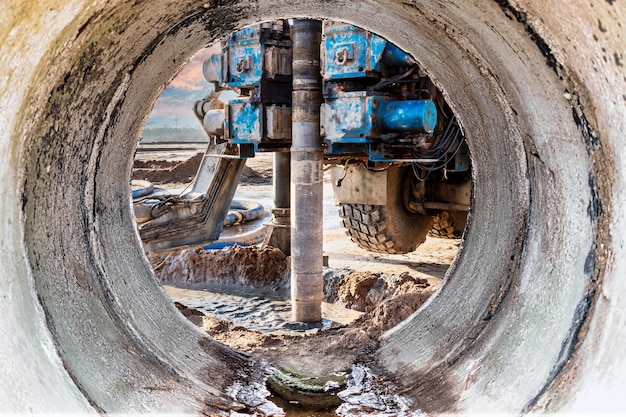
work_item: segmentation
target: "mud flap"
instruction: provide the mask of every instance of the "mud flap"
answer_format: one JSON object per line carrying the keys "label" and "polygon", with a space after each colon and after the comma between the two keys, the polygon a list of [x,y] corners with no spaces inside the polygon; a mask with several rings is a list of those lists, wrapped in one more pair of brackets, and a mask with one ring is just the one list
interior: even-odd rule
{"label": "mud flap", "polygon": [[342,166],[334,166],[331,172],[335,204],[354,204],[387,205],[387,182],[388,170],[373,171],[368,169],[361,165],[350,165],[346,167]]}

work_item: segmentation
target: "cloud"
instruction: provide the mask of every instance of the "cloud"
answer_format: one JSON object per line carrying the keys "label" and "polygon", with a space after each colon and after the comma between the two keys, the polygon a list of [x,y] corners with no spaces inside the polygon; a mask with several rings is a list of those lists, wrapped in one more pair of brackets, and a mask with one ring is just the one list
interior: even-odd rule
{"label": "cloud", "polygon": [[189,92],[209,89],[209,83],[204,78],[202,71],[203,62],[211,55],[217,53],[219,50],[219,43],[210,47],[202,50],[195,54],[170,83],[168,87],[177,88]]}
{"label": "cloud", "polygon": [[204,78],[202,72],[202,65],[207,56],[202,50],[201,53],[195,55],[183,68],[170,83],[168,87],[175,88],[190,92],[207,89],[209,83]]}
{"label": "cloud", "polygon": [[208,47],[196,54],[163,91],[157,100],[146,123],[146,128],[153,127],[184,127],[201,128],[201,125],[195,117],[192,108],[194,103],[207,95],[211,89],[211,85],[204,78],[202,74],[202,65],[205,59],[215,51]]}

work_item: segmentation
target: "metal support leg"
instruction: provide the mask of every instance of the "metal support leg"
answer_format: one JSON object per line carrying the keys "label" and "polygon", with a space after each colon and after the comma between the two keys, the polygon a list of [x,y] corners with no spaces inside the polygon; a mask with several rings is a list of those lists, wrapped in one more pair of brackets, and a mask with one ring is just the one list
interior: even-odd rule
{"label": "metal support leg", "polygon": [[152,209],[153,219],[139,226],[139,233],[144,245],[145,252],[160,252],[188,246],[198,246],[219,238],[222,231],[225,217],[228,211],[238,184],[241,173],[245,165],[245,159],[234,159],[228,157],[238,153],[237,147],[234,145],[210,143],[208,147],[203,161],[196,178],[194,190],[205,192],[205,197],[195,199],[184,196],[179,198],[173,197]]}
{"label": "metal support leg", "polygon": [[292,228],[291,241],[291,288],[292,312],[294,320],[304,322],[314,322],[321,321],[322,315],[321,309],[323,293],[323,238],[322,234],[323,208],[323,158],[322,141],[320,135],[320,106],[322,101],[320,67],[321,21],[295,19],[293,27],[293,83],[291,169],[291,200],[292,204],[291,219]]}
{"label": "metal support leg", "polygon": [[289,152],[274,152],[273,179],[274,207],[272,211],[274,219],[271,236],[269,242],[270,245],[279,249],[288,256],[291,254],[291,249],[290,200],[290,164],[291,158]]}

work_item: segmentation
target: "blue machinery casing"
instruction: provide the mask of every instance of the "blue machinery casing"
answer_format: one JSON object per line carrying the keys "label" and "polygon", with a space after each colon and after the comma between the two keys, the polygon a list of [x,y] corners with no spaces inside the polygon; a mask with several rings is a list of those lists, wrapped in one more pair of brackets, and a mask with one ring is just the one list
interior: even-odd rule
{"label": "blue machinery casing", "polygon": [[329,146],[328,153],[341,153],[341,144],[367,144],[379,139],[385,139],[388,134],[395,133],[432,133],[437,122],[437,112],[434,103],[430,100],[416,100],[396,101],[393,97],[365,92],[350,92],[348,93],[338,93],[332,98],[327,99],[323,111],[323,129],[325,140]]}
{"label": "blue machinery casing", "polygon": [[[288,147],[288,141],[291,137],[291,127],[290,108],[291,102],[292,44],[289,34],[282,23],[266,23],[259,26],[242,29],[222,39],[221,44],[222,50],[205,61],[203,67],[203,73],[206,80],[216,85],[216,92],[220,89],[239,89],[240,96],[221,105],[222,108],[202,114],[205,129],[209,135],[223,137],[231,143],[246,147],[252,146],[255,152],[267,147],[273,150]],[[239,155],[253,156],[247,150]]]}
{"label": "blue machinery casing", "polygon": [[238,98],[230,101],[226,108],[226,113],[224,131],[229,133],[228,138],[235,144],[253,144],[258,146],[263,137],[262,108],[261,104],[251,103],[249,98]]}
{"label": "blue machinery casing", "polygon": [[435,105],[431,100],[408,100],[404,101],[382,101],[379,108],[378,115],[383,131],[396,132],[409,132],[432,133],[437,123],[437,113]]}
{"label": "blue machinery casing", "polygon": [[324,22],[323,60],[324,80],[337,80],[342,79],[385,76],[395,73],[395,68],[412,66],[416,63],[410,55],[378,36],[358,27],[338,22]]}
{"label": "blue machinery casing", "polygon": [[[386,40],[363,29],[339,22],[324,22],[320,55],[322,73],[324,82],[324,103],[321,110],[322,135],[328,155],[363,154],[373,161],[410,161],[423,160],[412,155],[411,148],[425,137],[433,135],[439,119],[437,107],[432,100],[405,96],[376,87],[378,83],[388,86],[413,73],[417,67],[416,61],[408,54]],[[220,136],[241,149],[239,157],[253,156],[254,152],[268,150],[287,150],[291,144],[292,45],[288,22],[275,22],[240,30],[221,40],[222,50],[205,61],[203,69],[206,80],[216,84],[216,89],[239,89],[240,96],[220,105],[222,108],[202,114],[205,129],[209,135]]]}

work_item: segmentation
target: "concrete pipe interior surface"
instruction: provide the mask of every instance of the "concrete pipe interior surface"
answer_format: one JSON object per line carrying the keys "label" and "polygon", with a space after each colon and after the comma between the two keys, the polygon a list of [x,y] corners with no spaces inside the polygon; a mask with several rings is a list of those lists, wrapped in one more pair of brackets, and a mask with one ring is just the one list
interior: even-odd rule
{"label": "concrete pipe interior surface", "polygon": [[625,29],[626,5],[623,1],[553,3],[541,1],[305,1],[301,2],[241,1],[32,1],[7,0],[0,18],[0,128],[2,224],[0,329],[5,336],[0,347],[1,413],[214,413],[224,410],[271,412],[271,405],[263,402],[266,366],[262,361],[220,345],[185,321],[161,291],[145,258],[133,225],[128,177],[139,132],[156,96],[193,53],[222,35],[248,24],[285,17],[332,18],[352,23],[379,34],[412,54],[444,92],[463,126],[471,149],[474,180],[473,206],[461,250],[438,293],[408,319],[384,335],[371,359],[392,376],[416,408],[429,412],[625,411],[626,359],[622,353],[626,340],[626,257],[624,251],[626,224],[626,166],[623,133],[626,129]]}

